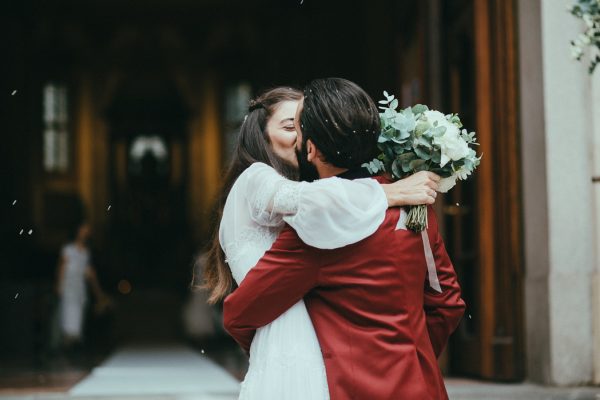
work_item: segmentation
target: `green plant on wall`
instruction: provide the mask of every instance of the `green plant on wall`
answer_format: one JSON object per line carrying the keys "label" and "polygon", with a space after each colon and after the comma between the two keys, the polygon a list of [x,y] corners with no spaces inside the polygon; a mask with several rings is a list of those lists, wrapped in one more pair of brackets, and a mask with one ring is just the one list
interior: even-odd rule
{"label": "green plant on wall", "polygon": [[576,0],[575,4],[569,8],[570,13],[578,18],[582,19],[585,24],[585,31],[577,36],[578,37],[571,41],[571,49],[573,58],[580,61],[588,48],[590,61],[589,70],[589,74],[593,73],[596,67],[600,62],[600,0]]}

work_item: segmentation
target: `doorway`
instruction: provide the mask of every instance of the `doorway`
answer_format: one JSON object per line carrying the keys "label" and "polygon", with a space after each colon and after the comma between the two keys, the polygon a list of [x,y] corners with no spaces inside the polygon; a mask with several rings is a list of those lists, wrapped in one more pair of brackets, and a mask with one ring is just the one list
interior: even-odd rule
{"label": "doorway", "polygon": [[107,112],[106,118],[110,128],[112,212],[110,216],[106,249],[110,249],[110,276],[118,289],[121,301],[116,319],[116,329],[120,340],[170,341],[180,338],[182,333],[180,318],[182,305],[187,295],[193,250],[186,214],[186,162],[183,150],[186,146],[188,111],[175,86],[167,82],[157,83],[157,79],[130,79],[117,93]]}

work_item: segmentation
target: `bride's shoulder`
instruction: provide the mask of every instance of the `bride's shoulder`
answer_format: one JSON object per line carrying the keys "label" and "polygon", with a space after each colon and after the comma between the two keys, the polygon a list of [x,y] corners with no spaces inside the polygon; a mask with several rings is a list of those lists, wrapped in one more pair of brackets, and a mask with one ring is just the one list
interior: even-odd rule
{"label": "bride's shoulder", "polygon": [[274,169],[266,164],[261,162],[255,162],[248,167],[243,171],[239,175],[233,185],[231,189],[233,191],[237,191],[241,188],[245,188],[249,183],[253,183],[256,179],[260,179],[260,178],[272,173],[276,173]]}
{"label": "bride's shoulder", "polygon": [[244,173],[248,172],[261,171],[271,170],[274,171],[274,168],[262,162],[255,162],[249,166],[244,172]]}
{"label": "bride's shoulder", "polygon": [[272,167],[262,162],[255,162],[245,169],[239,176],[238,181],[253,180],[259,179],[260,180],[270,177],[279,175],[276,170]]}

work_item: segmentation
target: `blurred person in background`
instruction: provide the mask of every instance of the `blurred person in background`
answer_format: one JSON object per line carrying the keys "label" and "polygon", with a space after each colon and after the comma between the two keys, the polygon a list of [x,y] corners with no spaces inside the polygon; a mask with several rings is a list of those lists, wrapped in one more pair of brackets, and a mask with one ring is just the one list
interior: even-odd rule
{"label": "blurred person in background", "polygon": [[96,271],[92,265],[88,242],[91,235],[91,227],[87,222],[83,222],[77,226],[74,240],[63,246],[59,261],[56,285],[56,292],[59,298],[58,307],[58,315],[62,344],[68,351],[78,347],[83,343],[83,326],[85,318],[85,312],[88,299],[88,283],[93,293],[96,301],[94,306],[95,312],[101,313],[111,306],[112,302],[102,289],[98,280]]}

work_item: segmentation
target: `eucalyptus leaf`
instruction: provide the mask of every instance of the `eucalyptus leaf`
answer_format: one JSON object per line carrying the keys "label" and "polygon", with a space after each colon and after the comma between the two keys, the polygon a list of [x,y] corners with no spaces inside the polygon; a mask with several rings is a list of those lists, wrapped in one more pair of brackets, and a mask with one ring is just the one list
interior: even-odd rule
{"label": "eucalyptus leaf", "polygon": [[416,105],[412,107],[412,112],[415,114],[421,114],[430,109],[427,106],[419,104]]}
{"label": "eucalyptus leaf", "polygon": [[422,159],[417,159],[412,161],[411,161],[409,165],[412,170],[416,172],[420,171],[425,170],[425,169],[427,165],[427,161]]}
{"label": "eucalyptus leaf", "polygon": [[431,155],[431,161],[434,163],[439,165],[441,162],[441,150],[438,148],[434,147],[434,148]]}
{"label": "eucalyptus leaf", "polygon": [[389,108],[387,109],[386,109],[384,113],[384,117],[390,119],[395,117],[396,113],[397,112],[393,109]]}
{"label": "eucalyptus leaf", "polygon": [[419,136],[423,135],[424,132],[431,128],[431,126],[428,122],[420,121],[416,124],[415,131],[415,135]]}
{"label": "eucalyptus leaf", "polygon": [[430,160],[432,156],[432,152],[431,150],[421,146],[416,146],[418,147],[414,147],[414,151],[417,156],[424,160]]}
{"label": "eucalyptus leaf", "polygon": [[408,149],[407,144],[408,143],[400,144],[397,143],[393,145],[393,151],[396,155],[400,155],[402,154]]}
{"label": "eucalyptus leaf", "polygon": [[419,137],[418,138],[417,136],[413,142],[413,145],[414,147],[419,146],[424,147],[428,149],[432,149],[433,146],[431,141],[427,139],[428,138],[424,135]]}
{"label": "eucalyptus leaf", "polygon": [[394,177],[398,178],[402,177],[403,174],[398,164],[399,164],[399,162],[398,160],[394,160],[392,163],[392,173],[394,176]]}
{"label": "eucalyptus leaf", "polygon": [[380,171],[380,167],[383,167],[382,162],[378,160],[374,160],[369,163],[372,171],[371,174],[376,173]]}
{"label": "eucalyptus leaf", "polygon": [[412,152],[407,152],[402,154],[397,157],[398,160],[403,163],[406,162],[408,163],[416,159],[416,155]]}

